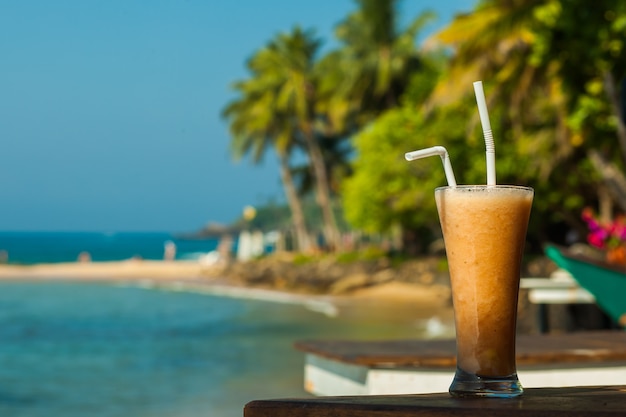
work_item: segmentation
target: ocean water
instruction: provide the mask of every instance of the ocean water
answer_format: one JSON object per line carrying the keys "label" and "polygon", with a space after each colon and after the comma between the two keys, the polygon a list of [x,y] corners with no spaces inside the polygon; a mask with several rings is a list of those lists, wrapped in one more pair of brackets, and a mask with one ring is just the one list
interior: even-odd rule
{"label": "ocean water", "polygon": [[89,232],[0,232],[0,251],[5,251],[9,263],[26,264],[42,263],[71,262],[76,261],[81,252],[89,252],[93,261],[112,261],[129,259],[133,257],[156,260],[164,258],[164,246],[169,241],[174,242],[177,248],[176,259],[186,259],[195,258],[216,249],[218,242],[216,238],[196,240],[188,240],[178,239],[170,233],[141,233],[125,232],[111,233]]}
{"label": "ocean water", "polygon": [[304,306],[117,285],[42,282],[34,283],[0,282],[0,415],[16,417],[76,417],[80,416],[103,417],[192,417],[204,416],[227,417],[241,416],[244,404],[252,399],[303,396],[303,354],[292,347],[295,340],[315,338],[346,338],[363,339],[419,336],[420,330],[414,323],[390,322],[363,317],[330,317],[308,310]]}
{"label": "ocean water", "polygon": [[[115,283],[107,284],[44,281],[25,282],[17,280],[0,282],[0,416],[17,417],[201,417],[241,417],[244,404],[253,399],[304,396],[303,383],[304,355],[293,348],[295,340],[327,338],[377,339],[425,337],[433,312],[425,311],[408,319],[400,312],[369,306],[342,305],[337,311],[317,304],[312,306],[219,296],[180,289],[176,291]],[[218,241],[177,241],[167,233],[4,233],[0,235],[0,250],[6,250],[10,263],[62,262],[75,260],[81,251],[89,251],[94,260],[115,260],[138,256],[148,259],[162,259],[164,242],[174,240],[178,247],[178,258],[214,250]],[[321,312],[340,312],[332,317]]]}

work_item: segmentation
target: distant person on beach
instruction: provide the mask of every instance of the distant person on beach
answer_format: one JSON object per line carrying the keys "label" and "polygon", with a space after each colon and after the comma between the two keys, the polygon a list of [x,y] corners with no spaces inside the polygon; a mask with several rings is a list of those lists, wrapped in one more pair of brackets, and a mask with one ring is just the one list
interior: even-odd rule
{"label": "distant person on beach", "polygon": [[176,255],[176,247],[175,243],[171,241],[166,241],[164,247],[164,260],[167,261],[172,261],[175,259]]}
{"label": "distant person on beach", "polygon": [[234,244],[233,237],[229,235],[225,235],[221,237],[221,238],[217,247],[217,251],[220,256],[220,259],[228,263],[232,256],[232,249]]}
{"label": "distant person on beach", "polygon": [[4,264],[8,263],[9,255],[8,256],[8,251],[4,250],[0,250],[0,264]]}
{"label": "distant person on beach", "polygon": [[86,263],[91,262],[91,256],[89,252],[83,251],[78,255],[78,262],[82,263]]}

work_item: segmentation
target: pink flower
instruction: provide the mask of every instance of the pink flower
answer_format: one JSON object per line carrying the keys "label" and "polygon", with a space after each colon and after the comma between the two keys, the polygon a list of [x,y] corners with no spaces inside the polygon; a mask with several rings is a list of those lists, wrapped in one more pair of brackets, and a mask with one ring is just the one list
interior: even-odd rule
{"label": "pink flower", "polygon": [[611,234],[619,240],[624,241],[626,241],[626,217],[624,216],[618,216],[614,221],[612,225],[612,230]]}
{"label": "pink flower", "polygon": [[594,214],[593,210],[589,208],[585,208],[580,216],[587,224],[589,231],[587,238],[588,243],[593,246],[602,249],[611,249],[626,244],[626,216],[622,215],[618,216],[612,221],[606,224],[600,222]]}
{"label": "pink flower", "polygon": [[592,233],[588,234],[587,239],[588,243],[593,246],[602,249],[604,249],[605,244],[604,243],[604,239],[599,235],[595,233]]}

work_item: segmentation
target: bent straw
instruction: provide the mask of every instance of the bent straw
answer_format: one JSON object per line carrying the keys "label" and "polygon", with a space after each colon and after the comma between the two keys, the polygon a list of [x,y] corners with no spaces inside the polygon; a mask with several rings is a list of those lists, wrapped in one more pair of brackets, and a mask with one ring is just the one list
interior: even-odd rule
{"label": "bent straw", "polygon": [[495,146],[487,109],[485,97],[483,88],[482,81],[478,81],[473,83],[474,88],[481,122],[485,141],[486,149],[487,177],[487,185],[496,185],[495,154]]}
{"label": "bent straw", "polygon": [[433,147],[409,152],[405,154],[405,159],[408,161],[412,161],[418,159],[437,155],[440,156],[443,164],[446,177],[449,186],[456,187],[457,185],[450,161],[449,155],[445,147],[441,146],[435,146]]}

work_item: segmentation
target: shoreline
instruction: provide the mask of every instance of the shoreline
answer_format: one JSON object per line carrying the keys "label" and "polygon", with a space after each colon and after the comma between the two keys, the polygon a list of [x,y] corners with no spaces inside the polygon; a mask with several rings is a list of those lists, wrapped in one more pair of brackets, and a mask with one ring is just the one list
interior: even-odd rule
{"label": "shoreline", "polygon": [[152,261],[131,259],[123,261],[91,262],[78,262],[24,265],[0,264],[0,282],[22,282],[27,283],[50,282],[105,283],[119,284],[157,290],[191,292],[219,296],[299,305],[330,317],[370,316],[375,320],[421,322],[437,317],[447,326],[452,316],[452,307],[449,301],[449,289],[441,285],[427,285],[394,281],[389,281],[357,289],[342,294],[308,293],[248,284],[223,276],[220,269],[193,261]]}
{"label": "shoreline", "polygon": [[387,299],[398,301],[409,300],[415,301],[418,295],[422,294],[419,301],[425,302],[429,299],[438,304],[449,297],[449,291],[445,285],[412,283],[388,280],[373,284],[356,287],[348,292],[339,294],[312,293],[305,291],[290,290],[264,285],[255,285],[243,282],[239,279],[230,279],[223,268],[203,264],[196,261],[178,261],[142,260],[129,259],[120,261],[43,263],[28,265],[0,264],[0,282],[7,281],[68,281],[91,282],[138,282],[147,285],[167,285],[171,287],[184,286],[213,287],[215,292],[233,293],[238,292],[248,292],[262,294],[278,294],[267,298],[289,297],[293,298],[330,297],[334,298]]}
{"label": "shoreline", "polygon": [[111,281],[129,279],[180,279],[199,278],[203,276],[205,268],[196,261],[161,261],[128,259],[121,261],[82,262],[43,263],[28,265],[4,264],[0,265],[0,281],[19,279],[41,279],[45,280],[54,279],[76,279],[88,281],[93,280],[100,280]]}

